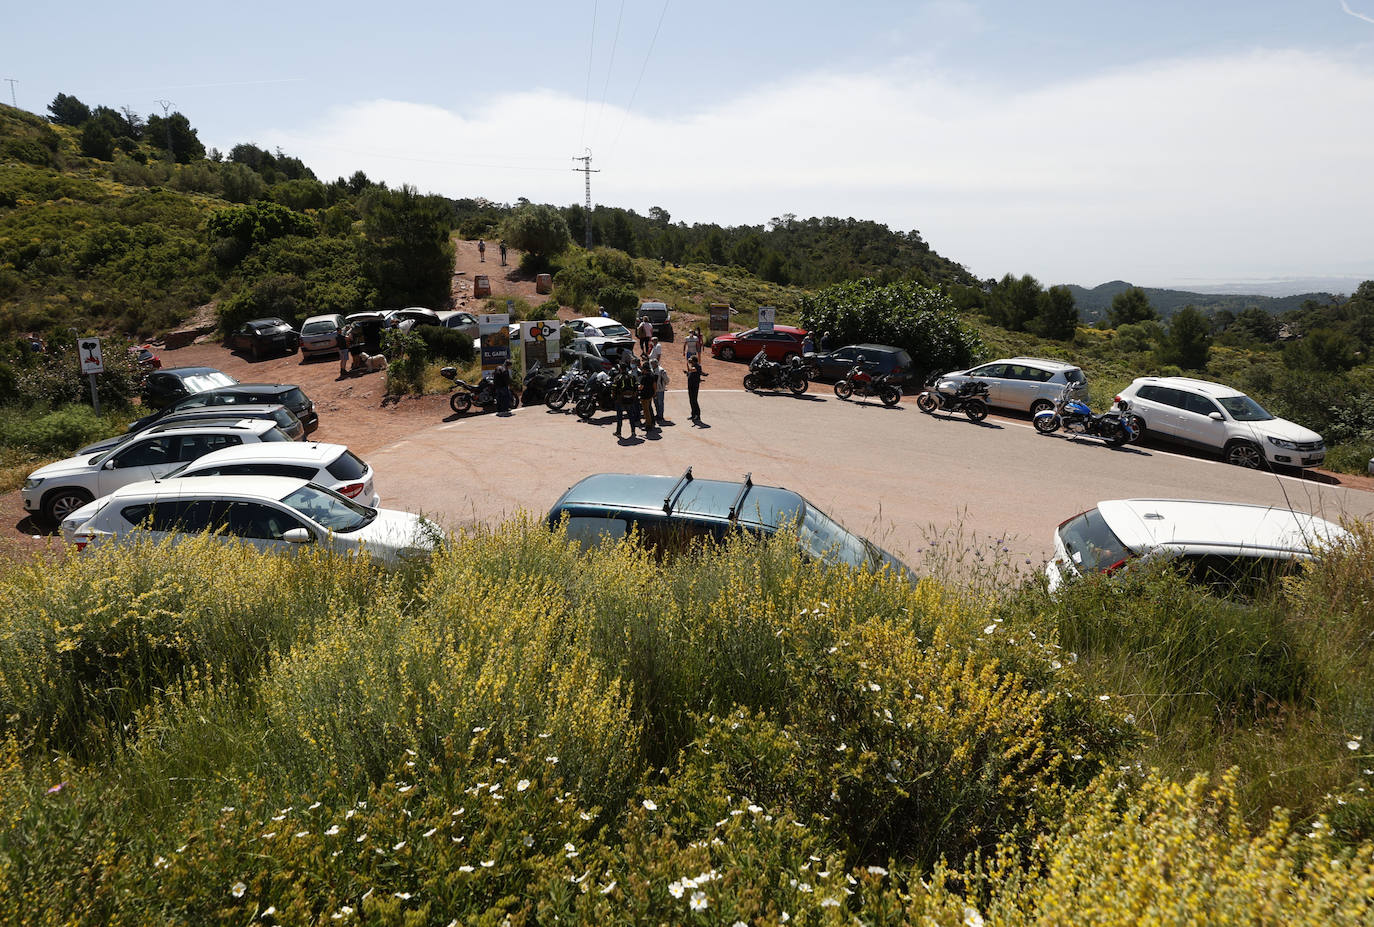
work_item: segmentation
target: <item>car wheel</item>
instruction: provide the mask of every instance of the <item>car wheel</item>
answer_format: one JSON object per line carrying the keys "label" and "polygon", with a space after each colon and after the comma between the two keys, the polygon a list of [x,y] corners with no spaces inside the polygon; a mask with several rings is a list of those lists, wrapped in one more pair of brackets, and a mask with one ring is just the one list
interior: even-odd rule
{"label": "car wheel", "polygon": [[733,347],[727,344],[720,349],[719,355],[722,360],[728,361],[732,361],[736,358],[736,353]]}
{"label": "car wheel", "polygon": [[1052,409],[1055,404],[1045,399],[1039,399],[1032,403],[1029,410],[1033,419],[1040,412]]}
{"label": "car wheel", "polygon": [[1231,464],[1252,469],[1264,469],[1265,462],[1262,449],[1255,443],[1247,441],[1237,441],[1228,446],[1225,452],[1225,461]]}
{"label": "car wheel", "polygon": [[88,492],[78,488],[60,488],[49,493],[43,500],[42,509],[49,522],[55,526],[59,526],[63,520],[73,512],[91,501],[94,497]]}

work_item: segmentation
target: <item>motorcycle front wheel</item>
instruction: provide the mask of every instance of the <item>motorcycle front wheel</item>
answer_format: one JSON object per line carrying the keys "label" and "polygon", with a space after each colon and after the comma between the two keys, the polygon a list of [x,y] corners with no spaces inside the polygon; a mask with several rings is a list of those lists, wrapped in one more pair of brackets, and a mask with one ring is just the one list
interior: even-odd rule
{"label": "motorcycle front wheel", "polygon": [[470,409],[472,402],[472,398],[470,393],[463,391],[453,393],[450,397],[450,406],[453,411],[460,414],[465,413]]}
{"label": "motorcycle front wheel", "polygon": [[896,386],[887,385],[879,388],[878,394],[881,401],[886,407],[895,407],[900,402],[901,392]]}
{"label": "motorcycle front wheel", "polygon": [[597,409],[597,403],[595,399],[591,397],[585,397],[578,400],[574,410],[580,419],[586,420],[590,419]]}
{"label": "motorcycle front wheel", "polygon": [[969,420],[973,422],[980,422],[984,420],[988,413],[988,406],[980,399],[972,399],[967,402],[964,411]]}
{"label": "motorcycle front wheel", "polygon": [[1060,421],[1058,415],[1037,415],[1033,420],[1033,424],[1036,431],[1042,434],[1051,434],[1058,430],[1060,425]]}
{"label": "motorcycle front wheel", "polygon": [[756,392],[758,388],[758,378],[755,374],[751,373],[745,376],[743,380],[743,386],[747,391]]}
{"label": "motorcycle front wheel", "polygon": [[938,407],[938,402],[934,395],[928,391],[923,391],[917,396],[916,403],[919,410],[928,414],[933,413]]}
{"label": "motorcycle front wheel", "polygon": [[551,409],[557,411],[563,409],[569,398],[565,390],[560,389],[556,389],[549,392],[545,399],[545,404]]}
{"label": "motorcycle front wheel", "polygon": [[847,400],[851,398],[853,390],[851,384],[846,380],[841,380],[834,385],[834,392],[837,398],[843,400]]}
{"label": "motorcycle front wheel", "polygon": [[799,372],[792,375],[788,385],[792,393],[796,395],[801,395],[807,392],[809,384],[808,380],[804,373]]}

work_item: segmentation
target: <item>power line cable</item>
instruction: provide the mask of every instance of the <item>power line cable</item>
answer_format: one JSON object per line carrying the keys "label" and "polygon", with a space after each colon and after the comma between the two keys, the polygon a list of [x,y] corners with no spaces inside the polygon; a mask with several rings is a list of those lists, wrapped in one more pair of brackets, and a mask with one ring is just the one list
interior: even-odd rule
{"label": "power line cable", "polygon": [[608,93],[609,85],[612,75],[615,57],[618,46],[618,39],[626,0],[621,0],[610,57],[606,72],[606,77],[603,87],[603,92],[598,114],[598,118],[593,133],[594,140],[599,138],[599,132]]}
{"label": "power line cable", "polygon": [[623,131],[636,99],[637,93],[650,60],[668,8],[670,0],[664,0],[664,4],[653,36],[649,45],[635,85],[621,123],[611,147],[613,152]]}
{"label": "power line cable", "polygon": [[597,0],[594,0],[593,6],[592,27],[589,42],[587,73],[584,92],[584,108],[579,146],[585,145],[585,133],[589,108],[590,90],[594,53],[597,15],[598,9]]}

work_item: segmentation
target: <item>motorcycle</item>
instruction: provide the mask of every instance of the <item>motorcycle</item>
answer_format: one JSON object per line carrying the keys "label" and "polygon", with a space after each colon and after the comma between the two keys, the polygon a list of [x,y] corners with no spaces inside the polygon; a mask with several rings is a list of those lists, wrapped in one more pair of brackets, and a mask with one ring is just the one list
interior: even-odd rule
{"label": "motorcycle", "polygon": [[1118,447],[1130,440],[1138,439],[1139,431],[1134,415],[1129,411],[1129,403],[1119,401],[1114,411],[1096,415],[1085,402],[1069,398],[1074,388],[1072,384],[1066,384],[1054,406],[1038,413],[1033,418],[1034,427],[1040,434],[1051,434],[1062,428],[1070,434],[1091,436],[1103,439],[1109,446]]}
{"label": "motorcycle", "polygon": [[546,390],[545,403],[549,408],[556,411],[561,410],[571,401],[575,400],[585,388],[589,376],[583,371],[576,368],[569,368]]}
{"label": "motorcycle", "polygon": [[795,395],[802,395],[808,390],[809,382],[805,372],[799,362],[787,364],[764,360],[752,368],[743,379],[743,387],[749,391],[789,389]]}
{"label": "motorcycle", "polygon": [[875,376],[867,371],[863,363],[853,365],[845,376],[834,385],[834,393],[840,400],[847,400],[856,395],[861,397],[877,396],[886,407],[895,407],[900,401],[902,393],[900,386],[893,382],[888,375]]}
{"label": "motorcycle", "polygon": [[603,371],[592,375],[588,378],[582,392],[576,400],[575,411],[579,418],[586,420],[591,418],[598,411],[606,411],[615,409],[615,392],[611,376]]}
{"label": "motorcycle", "polygon": [[545,402],[549,390],[558,382],[558,378],[536,361],[527,373],[523,380],[521,396],[521,404],[525,406],[535,405]]}
{"label": "motorcycle", "polygon": [[456,367],[446,366],[440,369],[440,375],[453,383],[450,389],[455,390],[450,397],[450,406],[455,413],[465,413],[475,404],[484,410],[495,409],[496,399],[494,383],[490,376],[484,376],[475,384],[471,384],[458,377]]}
{"label": "motorcycle", "polygon": [[988,414],[988,398],[989,392],[987,384],[976,380],[960,381],[936,377],[929,382],[926,389],[917,396],[916,404],[921,411],[929,414],[938,411],[953,413],[963,412],[972,422],[982,422]]}

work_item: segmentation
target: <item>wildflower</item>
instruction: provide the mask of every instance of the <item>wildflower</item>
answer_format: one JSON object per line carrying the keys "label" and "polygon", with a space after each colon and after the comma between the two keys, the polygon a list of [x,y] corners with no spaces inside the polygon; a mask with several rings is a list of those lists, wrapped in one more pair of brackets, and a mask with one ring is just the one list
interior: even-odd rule
{"label": "wildflower", "polygon": [[876,865],[869,865],[866,871],[870,874],[880,876],[885,876],[889,873],[884,867]]}
{"label": "wildflower", "polygon": [[219,810],[223,813],[231,813],[236,809],[232,806],[224,806]]}
{"label": "wildflower", "polygon": [[333,836],[338,834],[340,830],[339,826],[336,824],[327,829],[324,833],[328,836]]}
{"label": "wildflower", "polygon": [[613,880],[609,883],[599,888],[599,893],[603,895],[608,894],[616,888],[617,882]]}
{"label": "wildflower", "polygon": [[269,917],[275,914],[276,910],[275,906],[270,906],[265,910],[264,910],[260,916],[263,918]]}
{"label": "wildflower", "polygon": [[393,846],[393,850],[398,851],[404,848],[407,842],[403,840]]}
{"label": "wildflower", "polygon": [[684,888],[681,882],[675,881],[668,886],[668,890],[671,896],[676,899],[680,899],[684,893]]}
{"label": "wildflower", "polygon": [[797,887],[799,892],[806,893],[812,893],[812,886],[808,883],[799,883]]}
{"label": "wildflower", "polygon": [[881,691],[881,684],[871,682],[867,684],[870,691],[877,692]]}
{"label": "wildflower", "polygon": [[821,901],[821,907],[838,907],[840,903],[838,899],[832,898],[827,898]]}
{"label": "wildflower", "polygon": [[579,816],[581,820],[586,821],[592,820],[592,815],[584,811],[585,812],[579,812]]}
{"label": "wildflower", "polygon": [[480,865],[484,868],[492,868],[495,864],[495,859],[482,861]]}
{"label": "wildflower", "polygon": [[413,789],[414,785],[406,784],[398,787],[398,793],[403,794],[407,793]]}
{"label": "wildflower", "polygon": [[424,837],[428,838],[433,836],[437,831],[437,827],[432,827],[423,834]]}
{"label": "wildflower", "polygon": [[60,782],[47,789],[46,794],[49,795],[55,794],[60,792],[67,787],[67,782]]}
{"label": "wildflower", "polygon": [[1361,745],[1359,736],[1346,742],[1347,749],[1354,751],[1360,749]]}
{"label": "wildflower", "polygon": [[693,911],[704,911],[708,906],[708,900],[704,891],[694,891],[690,898],[690,906]]}
{"label": "wildflower", "polygon": [[275,816],[271,819],[275,822],[279,822],[285,819],[284,813],[279,815]]}
{"label": "wildflower", "polygon": [[1052,669],[1057,670],[1062,669],[1062,663],[1056,659],[1051,661],[1051,665]]}
{"label": "wildflower", "polygon": [[523,845],[527,848],[533,847],[534,839],[531,835],[525,835],[522,841]]}
{"label": "wildflower", "polygon": [[848,748],[846,743],[842,742],[836,748],[837,752],[845,752]]}
{"label": "wildflower", "polygon": [[476,726],[472,728],[472,733],[476,734],[484,731],[484,728],[481,726]]}
{"label": "wildflower", "polygon": [[356,813],[356,809],[349,809],[345,815],[346,820],[352,818]]}
{"label": "wildflower", "polygon": [[262,835],[262,839],[271,839],[276,836],[276,832],[267,832]]}
{"label": "wildflower", "polygon": [[230,891],[234,898],[241,898],[246,891],[247,887],[245,883],[241,881],[236,881],[231,887]]}
{"label": "wildflower", "polygon": [[403,900],[409,900],[412,896],[412,894],[408,892],[394,892],[393,897]]}
{"label": "wildflower", "polygon": [[355,838],[355,842],[361,843],[367,839],[368,835],[365,833]]}
{"label": "wildflower", "polygon": [[1097,699],[1101,702],[1105,702],[1110,700],[1110,695],[1104,694],[1100,694]]}
{"label": "wildflower", "polygon": [[992,634],[997,630],[997,625],[994,623],[987,625],[983,630],[983,634],[988,635]]}
{"label": "wildflower", "polygon": [[316,801],[309,806],[307,810],[315,810],[321,806],[322,802]]}
{"label": "wildflower", "polygon": [[474,867],[466,864],[459,866],[459,872],[470,873],[474,871]]}
{"label": "wildflower", "polygon": [[526,779],[522,779],[518,781],[516,786],[517,792],[522,792],[528,789],[530,785],[530,780]]}
{"label": "wildflower", "polygon": [[309,836],[309,831],[299,831],[301,832],[296,832],[294,836],[297,838],[301,838]]}
{"label": "wildflower", "polygon": [[984,920],[980,913],[974,908],[970,906],[965,906],[963,913],[963,924],[967,927],[984,927]]}
{"label": "wildflower", "polygon": [[652,812],[658,810],[658,807],[652,799],[645,798],[642,803],[644,809]]}
{"label": "wildflower", "polygon": [[555,755],[550,755],[545,757],[546,762],[555,765],[559,762],[559,758]]}
{"label": "wildflower", "polygon": [[763,808],[755,804],[748,805],[748,810],[752,813],[757,814],[762,812]]}

